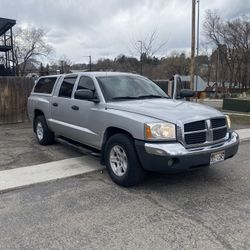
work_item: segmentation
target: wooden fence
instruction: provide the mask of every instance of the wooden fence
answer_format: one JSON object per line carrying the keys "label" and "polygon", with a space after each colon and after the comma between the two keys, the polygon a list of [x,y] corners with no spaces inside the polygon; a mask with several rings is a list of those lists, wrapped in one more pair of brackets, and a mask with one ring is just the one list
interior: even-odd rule
{"label": "wooden fence", "polygon": [[34,84],[34,78],[18,77],[0,77],[0,124],[14,123],[26,121],[28,117],[27,116],[27,100],[30,93]]}

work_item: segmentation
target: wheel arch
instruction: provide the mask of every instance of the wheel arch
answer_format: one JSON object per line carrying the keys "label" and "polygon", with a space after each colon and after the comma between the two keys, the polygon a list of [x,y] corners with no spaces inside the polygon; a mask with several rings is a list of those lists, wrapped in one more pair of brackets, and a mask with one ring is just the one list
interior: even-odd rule
{"label": "wheel arch", "polygon": [[43,115],[44,117],[44,112],[43,111],[39,109],[35,109],[34,111],[33,126],[33,130],[35,133],[35,120],[38,116]]}
{"label": "wheel arch", "polygon": [[110,137],[116,134],[120,134],[118,133],[124,134],[128,136],[133,139],[134,138],[130,132],[124,129],[123,129],[116,127],[108,127],[105,131],[103,138],[101,150],[101,156],[100,160],[102,165],[104,165],[105,159],[105,147],[107,142]]}

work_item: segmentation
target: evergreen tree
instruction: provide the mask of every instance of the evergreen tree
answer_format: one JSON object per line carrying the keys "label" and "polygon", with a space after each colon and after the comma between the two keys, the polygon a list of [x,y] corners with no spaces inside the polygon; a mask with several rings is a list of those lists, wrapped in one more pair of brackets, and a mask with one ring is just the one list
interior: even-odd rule
{"label": "evergreen tree", "polygon": [[50,69],[49,64],[47,64],[45,70],[45,75],[49,75],[50,73],[49,74]]}
{"label": "evergreen tree", "polygon": [[39,70],[39,74],[40,76],[44,76],[45,74],[45,69],[43,65],[43,63],[41,63],[40,66]]}

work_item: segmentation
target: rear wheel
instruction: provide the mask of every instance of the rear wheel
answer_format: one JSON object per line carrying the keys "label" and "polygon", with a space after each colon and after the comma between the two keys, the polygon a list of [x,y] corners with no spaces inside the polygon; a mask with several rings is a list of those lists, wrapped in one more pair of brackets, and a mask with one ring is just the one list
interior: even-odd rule
{"label": "rear wheel", "polygon": [[54,143],[54,133],[48,128],[45,117],[43,116],[39,116],[35,118],[34,125],[34,130],[36,134],[37,139],[39,143],[39,144],[44,145],[49,145]]}
{"label": "rear wheel", "polygon": [[108,172],[111,178],[115,183],[119,185],[129,187],[127,186],[132,186],[138,184],[143,180],[145,176],[145,172],[141,166],[138,159],[135,149],[133,141],[129,136],[122,134],[114,134],[107,142],[105,152],[105,161]]}

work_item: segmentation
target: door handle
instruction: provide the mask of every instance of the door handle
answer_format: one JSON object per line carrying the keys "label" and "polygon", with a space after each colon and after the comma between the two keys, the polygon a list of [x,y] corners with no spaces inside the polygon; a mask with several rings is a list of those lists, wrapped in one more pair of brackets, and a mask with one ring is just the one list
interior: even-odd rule
{"label": "door handle", "polygon": [[74,104],[71,108],[74,110],[79,110],[79,107],[75,105]]}
{"label": "door handle", "polygon": [[58,106],[58,103],[53,103],[52,105],[56,107]]}

